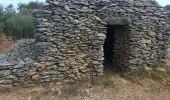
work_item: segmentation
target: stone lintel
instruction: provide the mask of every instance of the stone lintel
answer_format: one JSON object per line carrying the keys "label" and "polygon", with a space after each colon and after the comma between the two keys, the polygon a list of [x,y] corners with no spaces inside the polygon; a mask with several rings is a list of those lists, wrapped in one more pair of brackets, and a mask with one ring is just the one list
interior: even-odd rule
{"label": "stone lintel", "polygon": [[109,25],[127,25],[131,24],[132,20],[130,18],[126,17],[108,17],[103,20]]}

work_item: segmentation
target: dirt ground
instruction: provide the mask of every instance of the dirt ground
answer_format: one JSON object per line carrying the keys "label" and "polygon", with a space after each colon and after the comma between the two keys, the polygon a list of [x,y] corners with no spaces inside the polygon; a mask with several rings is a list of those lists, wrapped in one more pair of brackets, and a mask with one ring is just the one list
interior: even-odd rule
{"label": "dirt ground", "polygon": [[112,80],[114,80],[115,87],[113,88],[107,88],[103,89],[95,87],[96,88],[90,89],[92,90],[88,93],[91,95],[87,96],[83,96],[75,97],[71,100],[170,100],[170,88],[166,86],[164,86],[150,79],[146,79],[140,82],[142,83],[140,84],[133,83],[121,78],[116,77]]}
{"label": "dirt ground", "polygon": [[12,46],[14,42],[13,42],[11,38],[7,36],[3,33],[0,33],[0,53],[4,52],[4,51]]}
{"label": "dirt ground", "polygon": [[130,80],[121,76],[117,74],[110,74],[110,73],[103,76],[99,77],[93,79],[91,78],[87,80],[82,80],[78,82],[73,83],[75,84],[70,83],[66,85],[62,85],[58,83],[50,83],[43,86],[41,85],[32,85],[22,87],[18,86],[19,87],[5,86],[0,86],[0,100],[170,100],[170,81],[164,80],[154,80],[149,78],[139,79],[135,78],[135,79]]}

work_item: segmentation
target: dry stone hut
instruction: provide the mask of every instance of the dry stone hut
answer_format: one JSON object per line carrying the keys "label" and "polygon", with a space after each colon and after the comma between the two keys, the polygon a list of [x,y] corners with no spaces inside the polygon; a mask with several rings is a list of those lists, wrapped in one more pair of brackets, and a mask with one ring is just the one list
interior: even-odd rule
{"label": "dry stone hut", "polygon": [[[26,67],[15,67],[19,65],[15,65],[14,67],[9,66],[2,69],[10,73],[9,69],[16,69],[12,74],[9,79],[13,82],[20,82],[34,80],[39,80],[42,82],[47,82],[55,80],[59,81],[65,79],[76,79],[88,76],[91,72],[95,75],[102,75],[104,70],[105,64],[109,64],[113,67],[120,70],[135,70],[139,69],[144,66],[158,64],[167,64],[167,50],[169,41],[170,27],[168,26],[170,17],[168,17],[170,14],[161,7],[156,1],[152,0],[46,0],[46,2],[41,10],[38,10],[33,13],[35,25],[35,40],[29,44],[29,47],[34,48],[32,53],[26,53],[31,50],[25,50],[25,53],[21,54],[17,58],[24,59],[25,56],[30,58],[25,59],[22,63],[20,61],[19,66],[28,66]],[[22,55],[26,55],[21,58]]]}
{"label": "dry stone hut", "polygon": [[136,69],[143,65],[162,64],[166,64],[167,59],[168,31],[167,25],[168,19],[167,12],[163,8],[158,5],[156,1],[152,0],[47,0],[45,5],[43,9],[38,11],[34,13],[35,18],[36,36],[36,46],[38,50],[37,57],[40,62],[46,62],[50,66],[55,66],[60,69],[64,70],[64,73],[70,72],[74,75],[77,75],[74,73],[88,73],[90,69],[89,70],[88,65],[91,61],[94,66],[94,74],[99,75],[103,73],[103,62],[108,62],[113,64],[113,66],[122,69],[130,68],[131,69]]}

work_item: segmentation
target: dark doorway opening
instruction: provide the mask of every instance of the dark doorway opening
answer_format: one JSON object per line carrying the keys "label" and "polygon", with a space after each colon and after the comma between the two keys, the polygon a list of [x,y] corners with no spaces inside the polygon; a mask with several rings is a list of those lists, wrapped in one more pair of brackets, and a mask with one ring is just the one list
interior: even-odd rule
{"label": "dark doorway opening", "polygon": [[105,26],[107,27],[107,32],[105,41],[103,46],[104,52],[104,65],[103,63],[105,70],[110,69],[108,70],[112,69],[116,71],[121,71],[125,69],[126,67],[127,69],[127,64],[128,60],[127,55],[128,57],[129,46],[128,42],[129,40],[128,35],[129,31],[129,27],[125,25],[109,25]]}
{"label": "dark doorway opening", "polygon": [[107,31],[106,38],[104,44],[104,66],[107,66],[108,69],[108,67],[111,68],[112,67],[113,69],[112,64],[113,66],[113,58],[114,52],[113,52],[115,40],[115,28],[117,28],[113,25],[107,25],[106,28],[107,26]]}

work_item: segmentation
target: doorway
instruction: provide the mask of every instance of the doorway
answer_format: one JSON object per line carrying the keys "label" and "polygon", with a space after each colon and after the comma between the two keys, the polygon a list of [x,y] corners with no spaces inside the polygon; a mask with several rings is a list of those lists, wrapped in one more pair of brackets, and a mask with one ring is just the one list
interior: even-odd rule
{"label": "doorway", "polygon": [[104,66],[111,67],[113,64],[113,58],[114,52],[113,52],[115,40],[115,26],[113,25],[107,25],[106,28],[107,26],[107,31],[106,38],[104,44],[103,48],[104,46]]}
{"label": "doorway", "polygon": [[129,33],[128,29],[129,28],[124,25],[109,25],[105,26],[107,27],[107,32],[106,37],[103,48],[104,50],[104,62],[103,64],[105,69],[107,68],[111,69],[109,68],[116,70],[122,69],[122,67],[124,67],[126,63],[124,62],[128,62],[125,60],[127,59],[126,55],[128,55],[127,53],[128,49],[127,40],[128,42],[128,37],[127,33]]}

